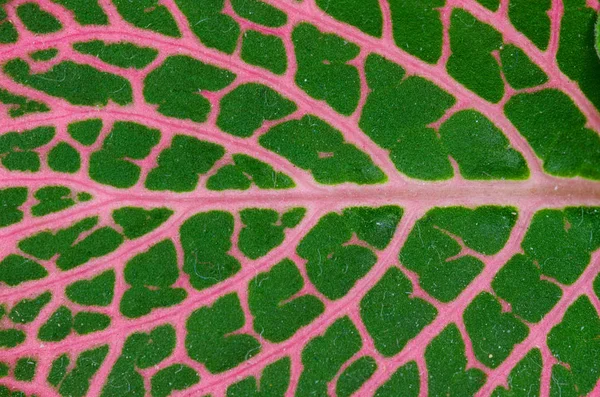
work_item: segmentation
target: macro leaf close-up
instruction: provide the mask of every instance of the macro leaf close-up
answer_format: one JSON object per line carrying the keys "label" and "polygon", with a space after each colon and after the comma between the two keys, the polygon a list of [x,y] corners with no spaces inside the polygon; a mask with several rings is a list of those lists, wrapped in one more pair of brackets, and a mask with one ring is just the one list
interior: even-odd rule
{"label": "macro leaf close-up", "polygon": [[600,395],[600,0],[0,0],[0,397],[575,397]]}

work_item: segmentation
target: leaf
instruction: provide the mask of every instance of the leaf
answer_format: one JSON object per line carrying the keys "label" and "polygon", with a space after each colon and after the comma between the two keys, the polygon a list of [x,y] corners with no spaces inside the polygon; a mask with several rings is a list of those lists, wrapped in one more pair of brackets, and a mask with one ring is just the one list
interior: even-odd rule
{"label": "leaf", "polygon": [[0,0],[0,396],[75,397],[235,397],[600,396],[600,4],[597,0],[100,0]]}

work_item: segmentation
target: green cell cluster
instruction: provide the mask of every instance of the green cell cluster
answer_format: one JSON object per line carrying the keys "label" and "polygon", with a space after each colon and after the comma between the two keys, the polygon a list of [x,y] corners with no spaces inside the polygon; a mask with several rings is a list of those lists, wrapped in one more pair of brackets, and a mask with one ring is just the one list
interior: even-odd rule
{"label": "green cell cluster", "polygon": [[90,146],[95,143],[100,133],[103,126],[103,121],[100,119],[86,119],[73,122],[68,125],[67,130],[68,134],[76,141],[85,146]]}
{"label": "green cell cluster", "polygon": [[28,189],[25,187],[10,187],[8,188],[0,189],[0,227],[5,227],[20,222],[23,218],[24,214],[20,207],[24,204],[27,199],[28,193]]}
{"label": "green cell cluster", "polygon": [[315,26],[305,23],[300,23],[294,30],[292,34],[297,64],[297,72],[295,76],[296,84],[310,96],[319,100],[323,100],[336,111],[344,115],[351,115],[357,107],[360,96],[360,80],[358,71],[356,67],[347,63],[356,58],[360,50],[358,46],[334,34],[326,34],[319,31]]}
{"label": "green cell cluster", "polygon": [[40,170],[41,164],[40,156],[34,150],[48,144],[55,137],[55,128],[51,126],[43,126],[20,132],[8,132],[0,136],[0,157],[2,165],[7,169],[11,171],[32,172],[36,172]]}
{"label": "green cell cluster", "polygon": [[[50,111],[50,108],[44,103],[34,100],[29,99],[25,96],[13,94],[6,90],[0,88],[0,103],[7,105],[9,117],[16,118],[32,113],[42,113]],[[3,26],[10,22],[2,22],[0,25],[0,43],[3,37],[1,37]],[[0,16],[2,11],[0,10]]]}
{"label": "green cell cluster", "polygon": [[268,27],[281,27],[287,23],[287,15],[282,11],[260,0],[231,0],[231,4],[233,9],[238,15],[255,23]]}
{"label": "green cell cluster", "polygon": [[369,333],[373,339],[376,348],[382,354],[389,357],[399,353],[409,341],[420,333],[424,327],[433,321],[437,315],[437,310],[423,299],[411,297],[413,290],[410,280],[396,267],[391,267],[379,281],[368,292],[360,302],[360,315]]}
{"label": "green cell cluster", "polygon": [[484,206],[473,209],[458,207],[435,208],[431,210],[415,224],[400,252],[399,259],[402,265],[418,274],[420,286],[433,297],[443,302],[449,302],[455,299],[484,268],[484,262],[471,255],[461,255],[462,247],[460,241],[467,247],[484,255],[492,255],[498,253],[506,243],[517,218],[516,209],[508,207]]}
{"label": "green cell cluster", "polygon": [[396,370],[389,379],[378,388],[374,396],[377,397],[394,397],[398,396],[415,397],[419,396],[420,386],[420,377],[418,368],[416,362],[411,361]]}
{"label": "green cell cluster", "polygon": [[204,91],[217,92],[230,85],[234,80],[236,76],[231,72],[186,56],[170,56],[162,64],[147,75],[144,81],[144,88],[143,93],[146,101],[150,104],[158,105],[157,111],[166,116],[191,120],[195,122],[205,122],[211,108],[209,101],[200,94]]}
{"label": "green cell cluster", "polygon": [[57,342],[62,340],[69,336],[73,330],[79,335],[84,335],[103,330],[109,327],[111,320],[109,316],[101,313],[84,311],[78,312],[74,315],[70,309],[64,306],[60,306],[40,328],[37,335],[40,340],[46,342]]}
{"label": "green cell cluster", "polygon": [[296,111],[297,107],[293,102],[285,98],[272,89],[261,84],[253,83],[246,83],[238,86],[233,90],[225,95],[220,102],[220,111],[216,123],[220,129],[232,135],[245,138],[250,137],[263,125],[265,121],[275,121],[287,116]]}
{"label": "green cell cluster", "polygon": [[91,66],[68,61],[64,61],[55,65],[47,71],[35,74],[31,73],[30,66],[25,60],[17,58],[9,61],[3,67],[4,72],[16,82],[65,100],[73,105],[94,106],[105,106],[111,101],[123,106],[132,102],[132,90],[130,82],[123,77],[99,70]]}
{"label": "green cell cluster", "polygon": [[108,25],[108,18],[98,3],[98,0],[52,0],[53,2],[61,5],[68,9],[73,15],[76,22],[82,25]]}
{"label": "green cell cluster", "polygon": [[18,6],[16,10],[18,16],[28,30],[37,34],[44,34],[56,32],[62,29],[62,24],[51,14],[43,9],[36,3],[25,3]]}
{"label": "green cell cluster", "polygon": [[190,192],[194,190],[198,184],[199,176],[208,172],[219,159],[226,153],[222,146],[206,141],[202,141],[190,136],[182,135],[175,135],[172,140],[170,147],[162,150],[157,159],[158,166],[154,168],[149,172],[145,182],[145,187],[150,190],[157,191]]}
{"label": "green cell cluster", "polygon": [[351,363],[340,375],[336,384],[336,395],[340,397],[350,397],[373,375],[377,368],[377,364],[373,358],[369,356],[363,356]]}
{"label": "green cell cluster", "polygon": [[[160,4],[159,0],[137,0],[133,2],[128,0],[112,0],[112,3],[116,6],[117,10],[122,18],[137,28],[150,30],[167,36],[176,37],[180,37],[180,32],[175,20],[169,11],[165,6]],[[75,0],[71,0],[74,4]]]}
{"label": "green cell cluster", "polygon": [[263,34],[257,31],[249,30],[243,33],[241,53],[241,58],[249,64],[261,67],[279,75],[284,74],[287,68],[287,55],[283,41],[280,37],[273,35]]}
{"label": "green cell cluster", "polygon": [[324,304],[317,298],[311,294],[298,295],[304,284],[304,279],[293,261],[285,259],[266,272],[260,274],[250,281],[248,303],[254,319],[253,324],[255,331],[267,340],[274,342],[281,342],[292,337],[299,329],[309,324],[324,311]]}
{"label": "green cell cluster", "polygon": [[191,285],[198,290],[202,290],[227,279],[237,273],[241,268],[240,262],[228,253],[231,248],[234,223],[233,217],[229,212],[219,211],[210,211],[197,214],[186,220],[181,227],[179,233],[184,255],[183,271],[188,274]]}
{"label": "green cell cluster", "polygon": [[203,44],[210,48],[213,48],[231,55],[235,50],[240,32],[239,24],[230,16],[222,13],[224,5],[224,0],[175,0],[176,4],[187,19],[193,32]]}
{"label": "green cell cluster", "polygon": [[108,270],[90,279],[85,279],[76,281],[66,287],[65,293],[69,300],[80,305],[89,306],[97,306],[106,307],[112,302],[114,295],[114,289],[116,276],[114,270]]}
{"label": "green cell cluster", "polygon": [[357,28],[363,32],[376,37],[381,37],[383,24],[383,19],[380,6],[378,0],[317,0],[317,6],[337,20],[351,25]]}
{"label": "green cell cluster", "polygon": [[303,367],[297,387],[295,396],[300,397],[304,397],[320,395],[327,395],[327,391],[328,383],[331,382],[344,363],[351,359],[360,349],[362,345],[362,340],[352,321],[347,317],[342,317],[334,322],[325,332],[324,334],[316,337],[307,343],[302,352],[301,358]]}
{"label": "green cell cluster", "polygon": [[234,383],[227,388],[227,397],[284,397],[289,387],[291,371],[291,363],[289,357],[284,357],[265,367],[261,374],[259,386],[255,377],[247,377],[238,382]]}
{"label": "green cell cluster", "polygon": [[228,164],[217,170],[217,172],[209,177],[206,184],[207,189],[216,191],[231,190],[248,190],[253,184],[260,189],[288,189],[296,186],[293,180],[285,173],[276,171],[271,165],[249,156],[241,153],[232,155],[233,164]]}
{"label": "green cell cluster", "polygon": [[260,145],[286,158],[300,168],[310,171],[317,182],[324,184],[340,184],[346,182],[361,184],[373,184],[385,182],[386,177],[383,173],[372,161],[369,156],[353,145],[345,142],[343,134],[325,122],[312,115],[307,115],[298,120],[291,120],[275,126],[259,138]]}
{"label": "green cell cluster", "polygon": [[[365,276],[377,261],[374,250],[382,250],[389,244],[399,222],[403,212],[401,208],[394,206],[385,206],[377,208],[359,207],[347,208],[341,214],[335,213],[330,213],[321,218],[316,226],[311,229],[302,240],[297,248],[297,253],[303,258],[307,260],[306,267],[308,277],[318,290],[331,300],[339,299],[346,295],[358,280]],[[354,235],[368,246],[349,243]]]}
{"label": "green cell cluster", "polygon": [[446,4],[445,0],[390,0],[389,3],[394,41],[398,47],[412,55],[417,57],[428,63],[433,64],[437,62],[441,56],[443,40],[443,28],[440,16],[440,9]]}
{"label": "green cell cluster", "polygon": [[172,288],[171,285],[175,283],[179,277],[176,248],[172,241],[167,239],[152,246],[146,251],[139,254],[127,262],[124,272],[125,280],[131,287],[125,291],[120,304],[120,312],[128,318],[136,318],[149,314],[153,309],[173,306],[183,301],[187,295],[186,291],[181,288]]}
{"label": "green cell cluster", "polygon": [[251,259],[256,259],[264,256],[276,247],[282,244],[285,237],[284,233],[286,229],[296,227],[303,217],[306,211],[304,208],[294,208],[280,215],[277,211],[269,209],[249,208],[241,211],[240,216],[243,226],[239,235],[238,246],[244,255]]}
{"label": "green cell cluster", "polygon": [[550,174],[562,177],[580,177],[596,180],[600,179],[600,137],[597,132],[586,127],[587,122],[585,117],[568,96],[560,91],[551,89],[530,93],[524,93],[513,96],[505,106],[505,113],[512,123],[525,138],[542,161],[544,170]]}
{"label": "green cell cluster", "polygon": [[[126,340],[120,355],[110,372],[102,390],[101,397],[119,397],[123,396],[136,397],[143,397],[148,395],[143,377],[137,369],[143,370],[156,367],[173,353],[176,345],[176,333],[172,325],[166,324],[154,328],[149,333],[137,332],[130,335]],[[151,382],[152,397],[167,396],[173,390],[181,390],[198,382],[199,378],[196,372],[187,366],[180,364],[174,364],[159,371],[152,377]],[[164,378],[171,374],[169,380]],[[180,372],[174,373],[178,368]]]}
{"label": "green cell cluster", "polygon": [[88,201],[92,198],[88,193],[83,192],[76,195],[68,188],[64,186],[48,186],[39,189],[34,193],[34,197],[37,201],[31,208],[32,215],[38,217],[62,211],[73,206],[82,201]]}
{"label": "green cell cluster", "polygon": [[112,130],[105,138],[101,149],[91,154],[89,162],[89,176],[96,182],[118,188],[130,188],[139,180],[141,170],[140,166],[129,160],[142,160],[149,155],[153,147],[159,143],[161,135],[160,130],[152,129],[137,123],[119,121],[114,123]]}
{"label": "green cell cluster", "polygon": [[455,324],[450,324],[437,336],[433,340],[427,347],[425,353],[425,358],[428,374],[428,387],[430,395],[439,396],[472,396],[483,386],[486,380],[486,376],[484,372],[479,369],[473,368],[467,369],[467,360],[465,352],[465,344],[459,330]]}
{"label": "green cell cluster", "polygon": [[92,40],[92,41],[73,43],[73,48],[77,51],[83,54],[92,55],[109,64],[124,68],[142,69],[153,61],[158,56],[158,51],[152,48],[146,47],[141,47],[129,42],[106,43],[100,40]]}
{"label": "green cell cluster", "polygon": [[244,325],[245,321],[244,313],[237,295],[233,293],[220,298],[210,306],[199,308],[192,313],[187,320],[186,325],[187,333],[185,341],[185,345],[188,355],[194,360],[204,364],[208,371],[214,374],[229,370],[248,360],[260,352],[262,346],[253,336],[238,332]]}
{"label": "green cell cluster", "polygon": [[109,351],[108,345],[103,345],[80,353],[70,369],[71,360],[67,354],[63,354],[53,360],[47,379],[48,383],[55,388],[62,397],[86,397],[90,384],[92,378],[100,368],[106,357]]}

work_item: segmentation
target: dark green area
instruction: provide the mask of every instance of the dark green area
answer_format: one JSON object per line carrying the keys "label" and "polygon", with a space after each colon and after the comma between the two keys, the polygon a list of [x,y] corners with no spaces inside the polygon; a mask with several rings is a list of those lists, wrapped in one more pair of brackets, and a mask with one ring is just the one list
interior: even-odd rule
{"label": "dark green area", "polygon": [[26,298],[19,301],[10,311],[9,316],[12,322],[20,324],[26,324],[35,320],[41,311],[50,301],[52,296],[50,292],[45,292],[31,299]]}
{"label": "dark green area", "polygon": [[69,356],[64,353],[52,361],[52,364],[49,372],[47,378],[48,383],[53,386],[56,387],[64,377],[66,375],[68,367],[70,363]]}
{"label": "dark green area", "polygon": [[437,309],[422,299],[411,297],[413,290],[410,280],[396,267],[391,267],[379,281],[365,296],[360,303],[360,314],[368,332],[371,336],[378,351],[385,356],[390,357],[400,352],[409,341],[420,333],[423,328],[434,320],[437,315]]}
{"label": "dark green area", "polygon": [[586,118],[567,95],[557,90],[548,89],[532,93],[524,93],[513,96],[505,106],[505,113],[512,123],[527,140],[539,158],[543,159],[543,167],[545,171],[553,175],[564,177],[574,177],[579,176],[589,179],[600,180],[600,137],[596,131],[586,128]]}
{"label": "dark green area", "polygon": [[310,96],[319,100],[323,100],[336,111],[344,115],[349,115],[353,113],[358,104],[360,96],[360,80],[358,71],[356,67],[347,63],[356,58],[360,51],[358,46],[334,34],[321,33],[315,26],[305,23],[301,23],[295,27],[292,36],[296,56],[297,70],[295,77],[296,84]]}
{"label": "dark green area", "polygon": [[208,211],[210,212],[199,213],[186,220],[180,228],[180,239],[184,254],[184,264],[183,269],[190,277],[190,282],[193,287],[199,290],[205,289],[234,275],[242,268],[238,260],[228,254],[231,248],[234,223],[234,218],[230,213],[221,211]]}
{"label": "dark green area", "polygon": [[337,20],[351,25],[372,36],[381,37],[382,32],[383,20],[381,9],[378,0],[316,0],[317,6]]}
{"label": "dark green area", "polygon": [[419,77],[412,76],[402,80],[405,71],[400,67],[372,53],[367,59],[365,67],[368,85],[372,89],[363,108],[359,124],[360,128],[378,145],[389,151],[390,158],[398,170],[412,178],[431,180],[448,179],[452,177],[453,171],[446,151],[443,147],[435,130],[428,126],[442,117],[455,102],[453,97],[429,81]]}
{"label": "dark green area", "polygon": [[11,21],[7,19],[8,15],[4,9],[0,8],[0,44],[4,44],[15,43],[18,39],[19,36],[17,30]]}
{"label": "dark green area", "polygon": [[100,306],[104,307],[109,305],[112,301],[114,295],[115,277],[115,272],[111,269],[89,279],[79,280],[67,286],[65,292],[67,297],[72,301],[81,305],[90,306]]}
{"label": "dark green area", "polygon": [[541,50],[546,50],[550,39],[551,22],[548,13],[552,5],[551,0],[532,1],[524,0],[511,0],[508,7],[508,14],[511,24],[518,30],[526,36]]}
{"label": "dark green area", "polygon": [[62,5],[73,13],[76,22],[82,25],[108,25],[108,18],[98,3],[98,0],[51,0],[54,2]]}
{"label": "dark green area", "polygon": [[110,227],[100,227],[71,247],[67,248],[56,261],[56,265],[62,270],[69,270],[84,264],[94,258],[101,257],[110,253],[117,249],[123,242],[123,236]]}
{"label": "dark green area", "polygon": [[491,368],[496,368],[509,356],[515,345],[523,341],[529,335],[529,328],[511,313],[503,313],[501,305],[495,297],[489,293],[483,292],[478,295],[468,306],[465,310],[463,316],[466,330],[472,342],[474,354],[480,362]]}
{"label": "dark green area", "polygon": [[[27,97],[13,94],[6,90],[0,88],[0,102],[8,106],[8,113],[10,117],[17,118],[31,113],[46,112],[50,111],[50,108],[44,103],[29,99]],[[0,24],[0,36],[2,32],[2,27],[8,23],[5,22]],[[1,41],[1,35],[0,37],[0,43]]]}
{"label": "dark green area", "polygon": [[175,390],[179,391],[184,390],[196,384],[201,380],[195,370],[184,364],[173,364],[156,372],[151,379],[151,393],[152,397],[167,397]]}
{"label": "dark green area", "polygon": [[34,196],[39,202],[32,206],[31,211],[33,216],[43,216],[52,213],[59,212],[70,207],[75,205],[76,201],[72,197],[72,191],[68,188],[64,186],[47,186],[36,191]]}
{"label": "dark green area", "polygon": [[512,88],[517,90],[535,87],[548,82],[548,77],[537,65],[533,63],[524,51],[517,47],[509,44],[502,47],[500,51],[500,58],[503,72],[506,79]]}
{"label": "dark green area", "polygon": [[125,291],[120,304],[120,310],[123,315],[129,318],[136,318],[149,314],[153,309],[173,306],[183,301],[188,294],[183,288],[170,288],[176,282],[179,276],[179,271],[177,261],[177,255],[174,243],[168,239],[151,246],[148,250],[137,255],[127,262],[124,272],[125,281],[132,287]]}
{"label": "dark green area", "polygon": [[460,238],[465,246],[485,255],[493,255],[500,251],[507,241],[517,218],[517,210],[511,207],[483,206],[472,209],[461,207],[433,208],[415,224],[401,250],[399,258],[401,264],[419,275],[419,283],[424,290],[435,298],[443,302],[449,302],[456,298],[484,268],[484,262],[471,255],[460,255],[462,248],[456,237]]}
{"label": "dark green area", "polygon": [[81,157],[78,151],[69,144],[65,142],[60,142],[52,148],[48,154],[48,164],[53,171],[64,173],[75,173],[80,169],[81,163]]}
{"label": "dark green area", "polygon": [[477,2],[484,6],[492,11],[497,11],[500,5],[500,0],[477,0]]}
{"label": "dark green area", "polygon": [[21,358],[17,360],[16,365],[14,369],[13,375],[15,379],[20,381],[31,382],[34,378],[37,366],[37,361],[33,358],[27,357],[25,358]]}
{"label": "dark green area", "polygon": [[246,190],[250,188],[253,183],[260,189],[287,189],[296,186],[291,178],[284,173],[275,171],[271,165],[244,154],[234,154],[232,157],[234,164],[229,164],[222,167],[213,175],[207,181],[206,185],[207,189],[219,191],[232,189],[235,190]]}
{"label": "dark green area", "polygon": [[36,74],[31,74],[30,67],[25,60],[17,58],[6,63],[3,68],[4,72],[18,83],[28,86],[52,96],[64,99],[73,105],[96,106],[106,106],[110,100],[122,106],[132,102],[132,91],[130,83],[127,79],[107,72],[103,72],[88,65],[80,64],[70,61],[62,61],[47,71]]}
{"label": "dark green area", "polygon": [[[320,292],[330,299],[339,299],[346,295],[358,280],[365,276],[377,261],[377,257],[371,248],[381,250],[388,245],[402,216],[403,210],[395,206],[384,206],[379,208],[359,207],[347,208],[341,214],[335,213],[330,213],[322,217],[316,226],[311,229],[301,241],[297,248],[297,252],[302,258],[307,259],[306,270],[310,280]],[[354,235],[372,247],[368,247],[349,243]]]}
{"label": "dark green area", "polygon": [[240,32],[239,24],[230,16],[222,13],[224,5],[224,0],[175,0],[176,4],[187,19],[193,32],[205,46],[213,48],[231,55],[235,50]]}
{"label": "dark green area", "polygon": [[104,345],[93,349],[84,351],[80,353],[72,369],[66,373],[70,362],[69,358],[65,353],[54,361],[52,367],[48,380],[50,384],[57,388],[60,395],[64,397],[83,397],[87,395],[91,379],[98,370],[102,364],[109,351],[108,345]]}
{"label": "dark green area", "polygon": [[492,284],[495,293],[502,299],[510,303],[512,312],[524,320],[531,322],[539,322],[554,306],[562,296],[562,291],[560,287],[549,281],[541,279],[542,273],[540,267],[528,256],[517,254],[509,260],[495,277]]}
{"label": "dark green area", "polygon": [[282,96],[270,88],[261,84],[253,83],[247,83],[239,86],[224,96],[220,102],[220,112],[216,122],[218,127],[222,130],[235,136],[244,137],[250,137],[263,125],[266,120],[271,121],[278,120],[294,112],[297,108],[295,104]]}
{"label": "dark green area", "polygon": [[265,35],[257,31],[252,30],[244,31],[241,52],[241,58],[249,64],[258,66],[280,75],[284,74],[287,68],[287,56],[283,42],[280,37],[273,35]]}
{"label": "dark green area", "polygon": [[[0,227],[5,227],[20,222],[23,218],[23,211],[19,208],[26,202],[29,190],[25,187],[11,187],[11,188],[0,189]],[[0,145],[3,143],[0,139]]]}
{"label": "dark green area", "polygon": [[416,362],[411,361],[406,364],[395,371],[389,379],[378,388],[374,396],[375,397],[396,397],[400,396],[407,397],[416,397],[419,395],[420,387],[420,377],[418,368]]}
{"label": "dark green area", "polygon": [[600,109],[600,59],[594,47],[596,41],[594,32],[597,16],[597,12],[586,6],[586,0],[563,0],[564,13],[561,19],[560,30],[560,38],[557,59],[559,68],[571,79],[577,82],[581,90],[598,109]]}
{"label": "dark green area", "polygon": [[559,362],[567,365],[579,395],[585,395],[591,392],[600,377],[600,363],[597,359],[600,355],[600,319],[596,310],[587,296],[581,296],[568,308],[561,322],[553,328],[548,335],[547,342],[552,353]]}
{"label": "dark green area", "polygon": [[[35,172],[39,171],[41,164],[38,153],[32,151],[45,145],[51,141],[55,134],[55,127],[47,126],[43,126],[20,132],[9,132],[0,136],[0,153],[2,165],[11,171],[26,171]],[[4,191],[11,191],[9,188]]]}
{"label": "dark green area", "polygon": [[73,328],[79,335],[83,335],[95,332],[106,329],[111,323],[111,318],[105,314],[93,312],[78,312],[73,318]]}
{"label": "dark green area", "polygon": [[8,364],[1,362],[0,363],[0,378],[6,377],[9,373],[10,368],[9,368]]}
{"label": "dark green area", "polygon": [[102,389],[101,397],[143,397],[148,395],[145,389],[143,377],[135,368],[144,369],[156,366],[172,354],[175,348],[176,342],[176,336],[175,329],[169,324],[158,326],[148,333],[138,332],[131,334],[126,340],[120,356],[114,364]]}
{"label": "dark green area", "polygon": [[[264,256],[284,241],[285,236],[284,232],[286,228],[291,228],[296,226],[300,222],[304,215],[305,211],[303,208],[295,208],[288,211],[280,216],[277,211],[268,209],[249,208],[241,211],[240,215],[243,226],[240,232],[238,240],[238,246],[244,255],[251,259],[256,259]],[[286,224],[282,221],[291,217],[295,218],[293,224]]]}
{"label": "dark green area", "polygon": [[541,375],[543,364],[541,352],[538,348],[534,348],[512,369],[508,377],[507,381],[509,388],[507,389],[500,386],[494,390],[492,397],[518,397],[539,396],[540,391]]}
{"label": "dark green area", "polygon": [[80,235],[96,226],[99,218],[91,217],[77,222],[67,228],[58,230],[54,233],[50,231],[44,231],[20,241],[19,248],[23,251],[39,259],[49,260],[57,254],[61,254],[56,261],[57,266],[62,270],[69,270],[85,263],[91,259],[103,256],[115,250],[124,241],[123,236],[110,227],[100,227],[89,234],[78,242],[74,244]]}
{"label": "dark green area", "polygon": [[103,125],[103,121],[100,119],[88,119],[75,122],[68,125],[67,130],[70,136],[75,140],[85,146],[90,146],[95,143],[99,135]]}
{"label": "dark green area", "polygon": [[93,41],[73,43],[73,48],[80,53],[85,54],[92,55],[109,64],[124,68],[129,68],[142,69],[153,61],[158,54],[158,50],[147,47],[141,47],[129,42],[106,43],[100,40],[91,40]]}
{"label": "dark green area", "polygon": [[50,231],[45,231],[35,234],[20,241],[18,245],[21,250],[39,259],[48,260],[58,253],[66,251],[82,233],[91,229],[98,223],[98,217],[90,217],[74,223],[69,227],[57,230],[55,234]]}
{"label": "dark green area", "polygon": [[231,5],[233,9],[238,15],[255,23],[269,27],[281,27],[287,23],[287,15],[282,11],[260,0],[231,0]]}
{"label": "dark green area", "polygon": [[235,293],[226,295],[218,300],[210,306],[200,308],[191,314],[186,323],[187,334],[185,341],[185,345],[188,355],[194,360],[204,364],[208,371],[214,374],[229,370],[248,360],[260,352],[261,345],[253,336],[240,333],[233,333],[244,326],[245,321],[244,314],[238,297]]}
{"label": "dark green area", "polygon": [[37,335],[39,340],[47,342],[57,342],[66,338],[71,332],[73,325],[73,316],[71,310],[64,306],[60,306],[40,328]]}
{"label": "dark green area", "polygon": [[291,120],[280,124],[272,128],[259,138],[260,145],[286,158],[295,165],[303,169],[310,171],[317,182],[325,184],[340,184],[346,182],[351,182],[359,184],[374,184],[384,182],[386,177],[380,169],[372,163],[370,157],[355,146],[344,141],[344,137],[341,132],[313,115],[306,115],[298,120]]}
{"label": "dark green area", "polygon": [[122,227],[122,232],[125,237],[129,239],[135,239],[145,235],[156,229],[170,218],[173,213],[171,209],[164,207],[149,209],[150,210],[140,207],[123,207],[113,211],[112,217],[116,224]]}
{"label": "dark green area", "polygon": [[460,333],[455,324],[450,324],[437,336],[433,340],[427,347],[425,353],[425,357],[428,375],[428,394],[434,396],[449,396],[464,397],[473,396],[484,384],[486,380],[486,376],[484,372],[479,369],[473,368],[467,369],[467,359],[465,353],[465,345]]}
{"label": "dark green area", "polygon": [[510,143],[499,128],[479,112],[472,110],[465,110],[454,114],[438,129],[441,136],[441,142],[449,154],[458,164],[461,175],[468,179],[480,180],[493,179],[526,179],[529,175],[529,170],[526,161],[520,153],[511,147]]}
{"label": "dark green area", "polygon": [[550,397],[577,397],[581,396],[577,389],[573,375],[564,365],[556,364],[552,366],[550,389]]}
{"label": "dark green area", "polygon": [[167,58],[163,64],[148,74],[144,81],[143,95],[148,103],[158,105],[157,111],[166,116],[182,119],[189,119],[198,123],[206,121],[211,108],[209,101],[201,95],[202,91],[216,92],[230,85],[236,77],[232,72],[202,62],[193,58],[185,56],[172,56]]}
{"label": "dark green area", "polygon": [[541,273],[563,284],[571,284],[575,282],[590,263],[591,253],[600,248],[600,207],[569,207],[562,210],[541,210],[535,214],[527,233],[524,238],[521,245],[526,255],[530,257],[539,268]]}
{"label": "dark green area", "polygon": [[291,361],[287,356],[269,365],[263,369],[260,380],[260,386],[257,385],[257,381],[255,377],[248,377],[238,382],[234,383],[227,388],[227,397],[284,397],[289,386],[291,371]]}
{"label": "dark green area", "polygon": [[150,171],[145,182],[145,187],[150,190],[159,191],[190,192],[194,190],[198,183],[199,175],[207,173],[220,158],[226,153],[222,146],[206,141],[202,141],[190,136],[182,135],[175,135],[172,140],[170,147],[163,150],[158,156],[157,162],[158,166]]}
{"label": "dark green area", "polygon": [[24,342],[26,338],[26,336],[24,332],[20,330],[16,329],[0,329],[0,348],[12,348]]}
{"label": "dark green area", "polygon": [[47,61],[52,59],[58,55],[58,49],[54,48],[51,48],[43,50],[35,51],[29,54],[32,60],[37,61]]}
{"label": "dark green area", "polygon": [[16,12],[18,16],[29,31],[38,34],[44,34],[56,32],[62,29],[62,24],[51,14],[44,10],[36,3],[24,3],[17,7]]}
{"label": "dark green area", "polygon": [[436,63],[441,56],[443,40],[443,28],[440,16],[440,10],[445,4],[445,0],[390,0],[389,4],[391,15],[392,29],[394,40],[397,46],[410,54],[422,59],[426,62],[432,64]]}
{"label": "dark green area", "polygon": [[117,10],[124,20],[139,28],[150,30],[165,35],[173,37],[179,37],[180,33],[176,23],[168,8],[160,4],[159,0],[137,0],[133,2],[128,0],[112,0],[113,4],[116,6]]}
{"label": "dark green area", "polygon": [[161,134],[158,129],[152,129],[137,123],[119,121],[114,123],[112,130],[104,140],[102,149],[91,154],[90,158],[89,175],[95,182],[120,188],[130,188],[138,181],[142,168],[127,159],[142,160],[149,155],[153,147],[159,143]]}
{"label": "dark green area", "polygon": [[284,259],[268,271],[261,273],[249,282],[249,296],[248,301],[250,310],[254,318],[253,325],[256,332],[266,339],[273,342],[281,342],[290,338],[301,328],[307,325],[324,312],[324,304],[316,297],[308,294],[298,295],[304,284],[304,280],[294,262],[288,259]]}
{"label": "dark green area", "polygon": [[376,360],[369,356],[364,356],[351,363],[340,375],[336,384],[336,395],[339,397],[349,397],[354,393],[373,375],[377,368]]}
{"label": "dark green area", "polygon": [[327,391],[328,383],[331,382],[342,366],[347,361],[359,351],[362,345],[361,337],[352,322],[348,317],[344,317],[337,320],[327,329],[323,335],[314,338],[305,345],[301,356],[303,368],[296,391],[295,397],[323,396],[328,395]]}
{"label": "dark green area", "polygon": [[502,35],[491,26],[481,22],[469,13],[459,9],[452,11],[450,33],[451,55],[446,66],[448,73],[455,79],[467,88],[488,101],[496,103],[504,97],[504,83],[501,77],[499,64],[491,53],[500,49],[503,44]]}

